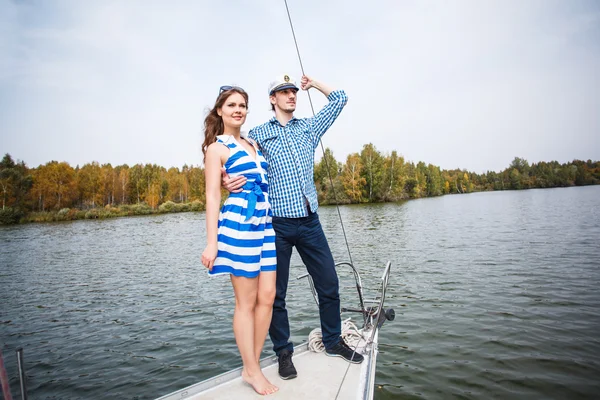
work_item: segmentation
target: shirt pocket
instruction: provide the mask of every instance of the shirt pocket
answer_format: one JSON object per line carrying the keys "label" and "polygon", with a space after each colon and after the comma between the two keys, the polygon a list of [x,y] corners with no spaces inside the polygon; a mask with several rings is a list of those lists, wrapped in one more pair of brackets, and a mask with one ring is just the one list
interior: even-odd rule
{"label": "shirt pocket", "polygon": [[282,137],[276,132],[270,132],[265,134],[261,141],[261,148],[264,155],[268,161],[274,157],[281,156],[283,147],[282,144]]}

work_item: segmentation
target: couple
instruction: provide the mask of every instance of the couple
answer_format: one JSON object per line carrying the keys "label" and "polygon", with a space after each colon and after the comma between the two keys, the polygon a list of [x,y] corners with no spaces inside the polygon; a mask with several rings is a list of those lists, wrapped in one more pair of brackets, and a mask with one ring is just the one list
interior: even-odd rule
{"label": "couple", "polygon": [[[279,362],[279,374],[282,379],[296,378],[297,372],[292,361],[293,345],[290,341],[290,330],[285,301],[289,277],[290,258],[294,245],[313,279],[318,296],[321,327],[327,355],[341,357],[352,363],[360,363],[364,358],[351,350],[341,338],[339,286],[333,258],[316,212],[318,207],[317,194],[313,179],[314,155],[320,139],[337,117],[347,102],[347,96],[343,90],[332,90],[320,82],[305,76],[300,80],[303,91],[314,87],[328,98],[329,102],[315,117],[299,119],[294,117],[298,87],[290,75],[281,75],[269,85],[269,97],[274,117],[264,124],[250,130],[247,138],[240,135],[248,110],[248,94],[237,86],[222,86],[214,106],[205,119],[205,140],[202,148],[205,155],[207,246],[202,255],[202,262],[211,275],[230,274],[236,301],[233,322],[233,330],[243,363],[242,377],[257,393],[265,395],[279,390],[262,375],[259,359],[268,330]],[[222,185],[231,193],[219,213]]]}

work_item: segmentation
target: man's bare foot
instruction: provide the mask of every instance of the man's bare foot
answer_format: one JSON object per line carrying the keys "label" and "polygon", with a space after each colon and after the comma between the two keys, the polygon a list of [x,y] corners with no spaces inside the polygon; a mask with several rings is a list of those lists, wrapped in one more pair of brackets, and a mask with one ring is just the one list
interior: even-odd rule
{"label": "man's bare foot", "polygon": [[267,379],[262,373],[262,371],[252,375],[247,372],[245,368],[242,371],[242,376],[243,380],[252,386],[257,393],[262,395],[266,395],[274,393],[278,391],[278,387],[270,383]]}

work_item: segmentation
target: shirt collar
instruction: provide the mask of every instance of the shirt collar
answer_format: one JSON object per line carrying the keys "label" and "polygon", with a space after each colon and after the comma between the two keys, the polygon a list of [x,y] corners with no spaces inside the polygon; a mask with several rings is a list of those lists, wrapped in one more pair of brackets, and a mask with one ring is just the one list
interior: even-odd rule
{"label": "shirt collar", "polygon": [[[218,135],[216,138],[226,144],[231,142],[231,143],[235,142],[235,138],[231,135],[225,134],[221,134],[223,135]],[[240,137],[246,140],[247,140],[247,136],[246,136],[245,132],[241,132]]]}
{"label": "shirt collar", "polygon": [[222,134],[224,135],[218,135],[216,138],[226,144],[230,142],[229,141],[233,139],[234,138],[230,135],[226,135]]}
{"label": "shirt collar", "polygon": [[[284,126],[279,122],[275,116],[273,116],[269,122],[273,124],[276,124],[282,127]],[[297,120],[297,119],[294,115],[291,120],[287,123],[289,124],[292,123],[292,122]]]}

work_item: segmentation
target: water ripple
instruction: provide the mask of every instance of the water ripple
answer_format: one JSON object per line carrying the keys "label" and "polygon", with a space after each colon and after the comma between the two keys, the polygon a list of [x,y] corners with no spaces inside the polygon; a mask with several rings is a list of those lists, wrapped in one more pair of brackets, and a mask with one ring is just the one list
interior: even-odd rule
{"label": "water ripple", "polygon": [[[386,323],[382,331],[375,392],[377,399],[596,398],[600,388],[600,291],[600,187],[483,193],[427,199],[394,204],[341,207],[355,265],[360,269],[367,294],[375,293],[382,268],[389,259],[394,264],[387,301],[396,311],[396,321]],[[204,236],[204,214],[189,213],[146,217],[0,227],[0,335],[13,393],[18,393],[14,349],[23,346],[31,398],[118,398],[151,399],[236,367],[241,363],[230,328],[234,302],[229,280],[208,277],[199,262]],[[293,340],[299,344],[319,322],[314,303],[304,281],[293,279],[306,271],[294,253],[288,298]],[[336,260],[345,262],[348,258],[335,208],[322,207],[319,214]],[[339,271],[344,305],[357,305],[350,271]],[[263,355],[270,354],[268,342]]]}

